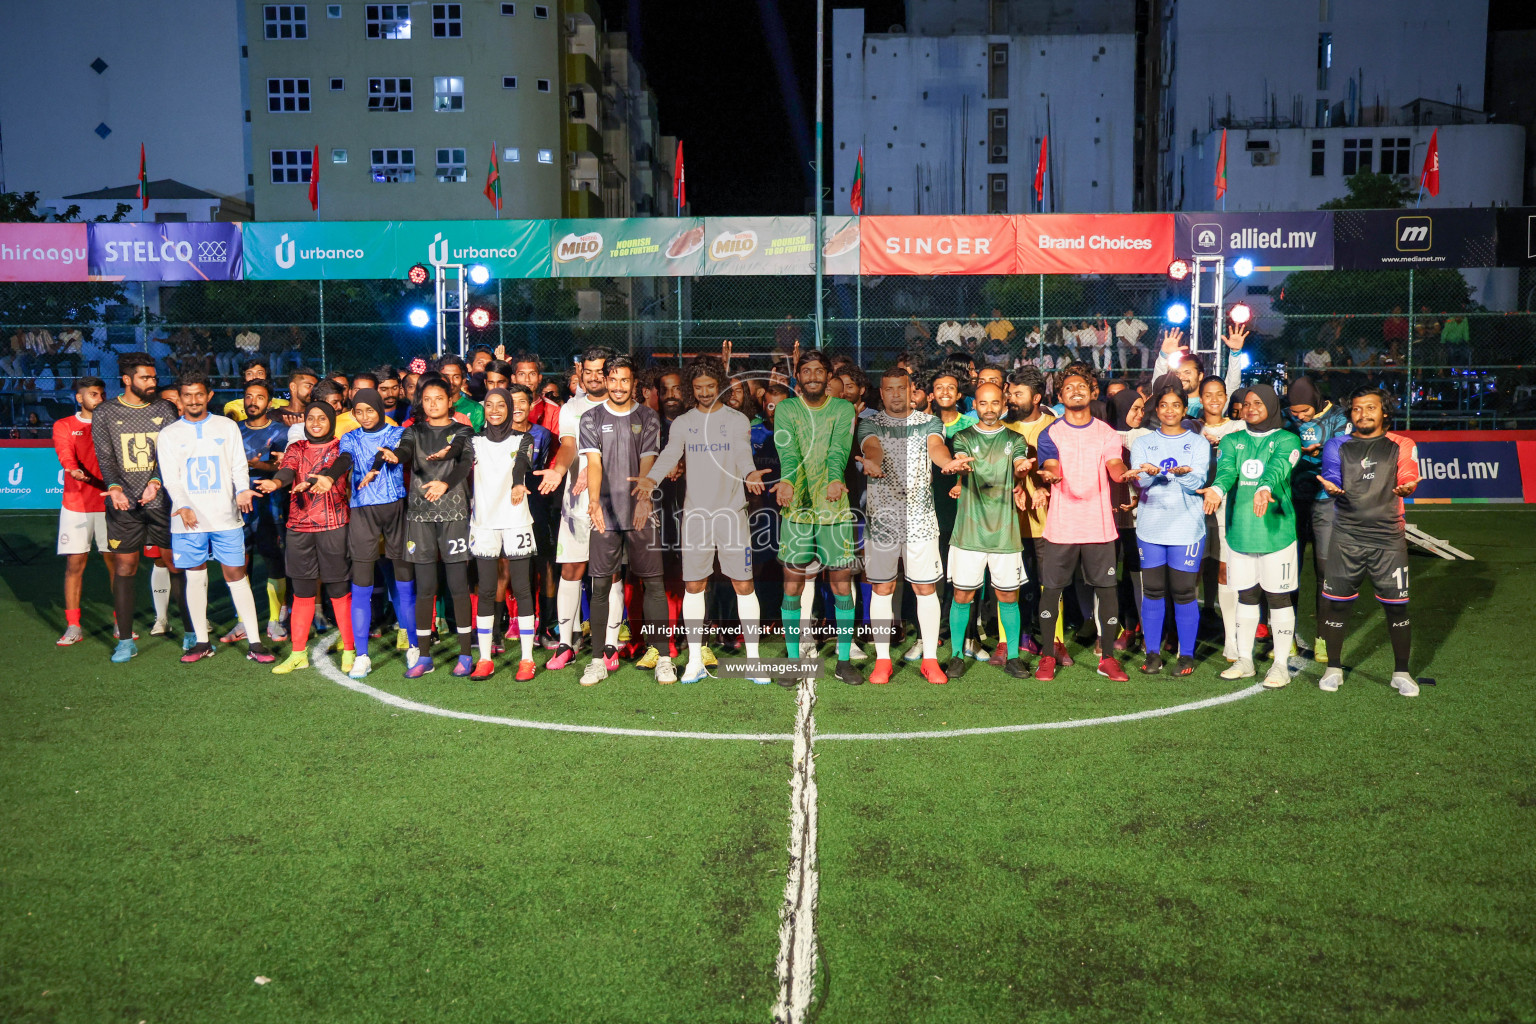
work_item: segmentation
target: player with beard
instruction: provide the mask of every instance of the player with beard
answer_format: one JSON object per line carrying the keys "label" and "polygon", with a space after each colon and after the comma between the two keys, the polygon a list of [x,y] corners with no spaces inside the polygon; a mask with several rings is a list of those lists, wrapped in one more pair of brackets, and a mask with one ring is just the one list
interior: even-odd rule
{"label": "player with beard", "polygon": [[[1118,634],[1118,597],[1115,575],[1117,529],[1114,518],[1114,484],[1123,483],[1125,471],[1120,434],[1109,424],[1093,415],[1091,404],[1096,381],[1084,371],[1066,370],[1059,376],[1056,389],[1064,414],[1041,432],[1039,445],[1040,477],[1050,488],[1035,495],[1033,506],[1047,508],[1040,559],[1042,594],[1039,613],[1041,650],[1053,641],[1060,600],[1079,568],[1086,584],[1094,590],[1098,635],[1103,641],[1097,672],[1117,682],[1129,681],[1108,640]],[[1058,660],[1053,654],[1041,656],[1035,678],[1044,681],[1053,680]]]}
{"label": "player with beard", "polygon": [[[660,476],[657,506],[660,516],[660,533],[663,563],[663,576],[668,614],[668,642],[674,658],[678,650],[678,640],[685,617],[683,606],[686,601],[682,560],[682,524],[685,495],[683,476],[687,464],[679,463]],[[661,424],[661,445],[667,447],[673,423],[688,410],[684,399],[685,385],[683,374],[677,369],[666,369],[655,375],[657,406]],[[706,666],[712,667],[717,663],[713,653],[706,644],[701,655]],[[635,600],[626,594],[631,619],[636,618]],[[651,668],[655,666],[642,663],[638,667]]]}
{"label": "player with beard", "polygon": [[93,413],[104,401],[104,381],[94,377],[80,377],[75,384],[76,414],[54,422],[52,430],[54,448],[62,469],[63,492],[57,541],[57,553],[66,558],[64,588],[66,629],[55,645],[70,646],[85,639],[79,618],[84,576],[92,543],[103,556],[110,578],[114,568],[115,558],[107,540],[103,493],[105,488],[92,439],[91,426]]}
{"label": "player with beard", "polygon": [[[1039,554],[1042,544],[1046,516],[1044,510],[1033,506],[1034,496],[1045,487],[1036,472],[1030,472],[1023,481],[1026,504],[1019,512],[1025,572],[1019,598],[1021,627],[1020,651],[1037,655],[1042,651],[1034,637],[1040,598]],[[1038,453],[1039,436],[1056,418],[1045,406],[1046,383],[1042,372],[1035,366],[1027,365],[1011,372],[1007,389],[1009,410],[1006,425],[1023,436],[1032,453]],[[1059,661],[1066,650],[1058,616],[1054,652]],[[1006,663],[1006,648],[1001,644],[989,661],[999,667]],[[1005,642],[1008,636],[1000,624],[1000,635]]]}
{"label": "player with beard", "polygon": [[[555,558],[562,575],[557,591],[559,645],[546,663],[546,670],[553,671],[567,667],[573,659],[576,630],[580,614],[583,579],[587,572],[592,524],[588,514],[587,474],[584,462],[573,475],[570,470],[579,460],[578,439],[582,415],[606,401],[606,364],[612,356],[608,349],[599,347],[585,351],[576,371],[581,381],[582,393],[576,394],[561,407],[558,435],[559,447],[551,466],[534,474],[541,479],[537,489],[542,496],[554,493],[564,483]],[[590,625],[594,650],[601,650],[599,630],[605,630],[608,624],[592,620]],[[608,605],[622,613],[622,582],[618,582]]]}
{"label": "player with beard", "polygon": [[889,683],[893,670],[889,646],[894,629],[894,598],[898,561],[915,595],[922,656],[920,672],[931,683],[942,684],[949,680],[937,659],[940,625],[940,606],[936,588],[943,574],[938,523],[933,503],[931,466],[951,475],[961,469],[964,461],[951,455],[937,417],[909,408],[913,387],[908,371],[896,367],[881,374],[879,394],[882,409],[858,420],[856,436],[869,484],[866,492],[867,530],[865,545],[865,571],[872,589],[868,614],[875,637],[876,663],[869,680],[873,684]]}
{"label": "player with beard", "polygon": [[849,661],[854,627],[854,603],[851,591],[851,572],[854,559],[854,515],[850,509],[844,477],[852,448],[855,416],[853,404],[827,394],[830,367],[828,357],[816,349],[801,354],[796,370],[800,395],[777,403],[775,439],[783,475],[774,492],[782,511],[780,559],[785,573],[782,613],[789,658],[800,658],[800,605],[810,564],[819,563],[825,570],[833,593],[837,639],[837,678],[845,683],[862,684],[862,673]]}
{"label": "player with beard", "polygon": [[1278,396],[1269,385],[1250,386],[1241,408],[1246,429],[1229,434],[1221,441],[1217,472],[1210,487],[1201,490],[1206,513],[1213,513],[1227,496],[1228,579],[1238,592],[1238,660],[1221,675],[1228,680],[1255,676],[1253,653],[1262,597],[1269,608],[1271,632],[1274,638],[1274,662],[1263,683],[1269,689],[1286,685],[1290,678],[1287,661],[1293,640],[1295,617],[1292,595],[1298,584],[1296,514],[1291,495],[1291,473],[1302,452],[1298,436],[1283,429]]}
{"label": "player with beard", "polygon": [[133,637],[134,585],[141,550],[150,545],[158,550],[159,563],[170,571],[170,584],[184,620],[183,650],[188,650],[196,643],[186,602],[185,575],[170,565],[170,503],[164,492],[155,448],[160,430],[181,415],[171,403],[157,398],[154,360],[146,353],[129,353],[118,357],[124,394],[98,407],[92,418],[92,440],[106,491],[105,505],[108,546],[115,553],[114,604],[119,638],[111,661],[125,663],[138,653]]}
{"label": "player with beard", "polygon": [[1315,383],[1303,375],[1291,382],[1286,395],[1286,428],[1298,434],[1301,440],[1301,455],[1293,471],[1292,492],[1296,502],[1298,537],[1298,564],[1304,563],[1307,543],[1312,545],[1317,579],[1315,611],[1319,629],[1315,636],[1314,656],[1317,661],[1327,662],[1327,652],[1320,628],[1323,618],[1323,585],[1326,578],[1330,540],[1335,517],[1332,497],[1326,488],[1316,486],[1321,467],[1322,449],[1332,437],[1350,431],[1350,419],[1346,411],[1323,398]]}
{"label": "player with beard", "polygon": [[[255,491],[251,511],[243,515],[248,574],[255,590],[266,597],[269,611],[267,636],[274,641],[287,639],[287,630],[280,621],[286,598],[286,587],[282,543],[286,527],[287,497],[284,493],[264,494],[253,485],[274,475],[286,443],[287,428],[272,415],[270,386],[263,380],[252,380],[246,384],[242,404],[245,416],[239,423],[248,472]],[[231,643],[248,639],[243,625],[238,624],[220,642]]]}
{"label": "player with beard", "polygon": [[[513,395],[503,388],[489,389],[484,398],[485,429],[474,438],[474,490],[470,531],[470,550],[476,561],[479,587],[476,625],[479,654],[471,679],[486,679],[494,673],[493,638],[496,617],[498,580],[504,570],[518,609],[517,627],[521,650],[516,679],[522,682],[533,678],[535,667],[532,656],[535,615],[530,580],[530,567],[536,544],[527,486],[533,458],[534,436],[527,430],[516,430],[512,422]],[[524,388],[516,399],[526,413],[527,396]]]}
{"label": "player with beard", "polygon": [[299,367],[291,372],[288,385],[289,394],[286,405],[276,410],[275,418],[287,428],[303,422],[312,391],[320,379],[318,372],[308,367]]}
{"label": "player with beard", "polygon": [[1319,482],[1333,500],[1334,518],[1324,590],[1325,608],[1320,616],[1329,666],[1318,684],[1323,691],[1336,691],[1343,680],[1342,647],[1350,611],[1361,580],[1369,574],[1377,598],[1385,612],[1395,665],[1390,685],[1405,697],[1417,696],[1420,690],[1410,671],[1409,570],[1402,499],[1413,493],[1420,478],[1413,441],[1386,431],[1393,400],[1379,387],[1356,390],[1349,403],[1353,435],[1336,434],[1324,444]]}
{"label": "player with beard", "polygon": [[390,592],[397,621],[407,633],[407,650],[416,646],[414,573],[405,556],[405,501],[407,493],[401,468],[378,457],[381,450],[398,448],[404,429],[387,420],[382,397],[375,389],[365,388],[354,393],[353,414],[360,426],[342,436],[339,449],[350,458],[352,496],[348,535],[348,553],[351,563],[351,623],[357,655],[349,674],[354,679],[366,678],[372,667],[368,646],[372,631],[376,568],[381,552],[393,571]]}
{"label": "player with beard", "polygon": [[[976,417],[962,410],[964,400],[962,375],[964,365],[947,362],[934,374],[930,382],[931,410],[940,421],[946,442],[960,431],[977,423]],[[943,475],[935,467],[932,477],[934,503],[940,531],[940,549],[946,560],[946,569],[956,518],[958,495],[953,492],[957,481]],[[953,594],[946,578],[940,585],[941,624],[952,608]],[[971,638],[965,638],[966,655],[973,655],[979,648]]]}

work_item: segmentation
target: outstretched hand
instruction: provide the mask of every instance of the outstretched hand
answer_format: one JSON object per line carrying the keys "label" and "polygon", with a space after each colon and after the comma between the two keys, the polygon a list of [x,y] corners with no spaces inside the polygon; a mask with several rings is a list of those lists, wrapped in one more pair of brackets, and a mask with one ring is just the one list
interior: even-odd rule
{"label": "outstretched hand", "polygon": [[1221,504],[1225,494],[1217,487],[1208,487],[1195,491],[1204,497],[1203,512],[1207,515],[1214,514]]}
{"label": "outstretched hand", "polygon": [[1225,344],[1235,353],[1243,349],[1248,332],[1245,326],[1233,324],[1223,340]]}
{"label": "outstretched hand", "polygon": [[1165,329],[1162,335],[1161,350],[1164,355],[1171,356],[1179,351],[1182,343],[1183,333],[1179,327]]}
{"label": "outstretched hand", "polygon": [[770,474],[770,469],[764,468],[745,475],[744,481],[747,491],[754,495],[761,495],[765,489],[764,480]]}
{"label": "outstretched hand", "polygon": [[1315,477],[1323,489],[1330,497],[1336,497],[1344,493],[1344,489],[1336,485],[1321,475]]}

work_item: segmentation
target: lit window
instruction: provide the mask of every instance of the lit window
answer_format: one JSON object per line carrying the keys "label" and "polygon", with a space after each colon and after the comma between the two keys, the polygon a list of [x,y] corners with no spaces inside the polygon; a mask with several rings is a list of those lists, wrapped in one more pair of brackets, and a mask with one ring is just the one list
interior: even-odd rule
{"label": "lit window", "polygon": [[408,112],[412,110],[412,80],[408,78],[369,78],[369,89],[368,110],[373,111]]}
{"label": "lit window", "polygon": [[285,5],[266,5],[263,10],[264,33],[267,40],[307,39],[307,5]]}
{"label": "lit window", "polygon": [[438,112],[462,111],[464,107],[464,79],[460,77],[444,77],[434,78],[434,110]]}
{"label": "lit window", "polygon": [[268,111],[274,113],[310,112],[310,83],[307,79],[267,79]]}
{"label": "lit window", "polygon": [[553,164],[553,155],[552,150],[546,149],[539,149],[537,155],[537,159],[540,164]]}
{"label": "lit window", "polygon": [[405,40],[411,38],[411,24],[409,4],[368,4],[365,9],[365,27],[366,37],[370,39]]}
{"label": "lit window", "polygon": [[520,162],[520,149],[516,147],[509,147],[504,148],[503,159],[507,162]]}
{"label": "lit window", "polygon": [[462,5],[457,3],[432,4],[433,38],[458,38],[462,36]]}
{"label": "lit window", "polygon": [[466,150],[462,148],[437,148],[436,153],[436,179],[440,182],[464,182],[468,180]]}
{"label": "lit window", "polygon": [[331,156],[333,164],[346,164],[348,161],[348,151],[345,149],[332,149]]}
{"label": "lit window", "polygon": [[309,182],[313,158],[312,150],[306,149],[302,150],[270,150],[271,183],[276,184],[305,184]]}
{"label": "lit window", "polygon": [[372,181],[380,183],[398,183],[415,181],[414,149],[372,149],[371,154],[371,169]]}

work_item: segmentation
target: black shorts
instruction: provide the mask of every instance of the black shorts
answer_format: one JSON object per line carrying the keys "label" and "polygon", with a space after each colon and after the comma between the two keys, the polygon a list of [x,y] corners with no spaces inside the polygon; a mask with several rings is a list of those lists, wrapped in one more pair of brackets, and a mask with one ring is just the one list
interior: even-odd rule
{"label": "black shorts", "polygon": [[1348,601],[1357,598],[1360,581],[1369,576],[1378,600],[1389,603],[1403,603],[1409,600],[1409,567],[1406,541],[1400,538],[1394,543],[1364,546],[1334,536],[1328,555],[1328,565],[1322,595],[1333,600]]}
{"label": "black shorts", "polygon": [[469,539],[470,525],[467,519],[420,522],[407,519],[404,525],[405,549],[405,559],[413,564],[452,563],[470,562]]}
{"label": "black shorts", "polygon": [[248,549],[262,556],[270,563],[281,560],[287,513],[287,495],[283,491],[265,495],[258,492],[253,500],[252,511],[243,515],[245,542]]}
{"label": "black shorts", "polygon": [[1042,540],[1040,551],[1040,573],[1043,587],[1052,590],[1064,590],[1071,586],[1074,572],[1080,568],[1085,582],[1092,587],[1116,587],[1116,545],[1113,541],[1085,544],[1059,544]]}
{"label": "black shorts", "polygon": [[[384,504],[353,507],[350,512],[350,520],[347,528],[349,557],[353,563],[375,561],[382,557],[397,561],[404,557],[405,547],[404,499]],[[383,542],[383,555],[379,555],[381,537]]]}
{"label": "black shorts", "polygon": [[317,579],[326,583],[347,582],[350,577],[350,567],[347,555],[347,529],[339,528],[315,532],[301,532],[289,529],[286,534],[285,568],[288,578],[294,580]]}
{"label": "black shorts", "polygon": [[136,503],[126,512],[116,509],[109,497],[105,504],[108,545],[111,552],[137,552],[148,546],[159,547],[169,550],[171,542],[168,502],[161,500],[142,507]]}
{"label": "black shorts", "polygon": [[658,530],[654,525],[644,529],[606,532],[592,531],[589,542],[589,575],[600,579],[613,576],[621,570],[624,554],[628,557],[629,573],[639,577],[662,576],[663,568]]}
{"label": "black shorts", "polygon": [[530,501],[530,510],[535,538],[536,550],[534,561],[540,564],[551,562],[556,551],[560,513],[558,504]]}

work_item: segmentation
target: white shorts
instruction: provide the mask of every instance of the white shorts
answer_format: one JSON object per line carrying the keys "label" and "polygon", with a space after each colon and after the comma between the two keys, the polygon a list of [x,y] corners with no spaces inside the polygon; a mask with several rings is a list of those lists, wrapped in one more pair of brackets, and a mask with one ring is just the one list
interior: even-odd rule
{"label": "white shorts", "polygon": [[1293,542],[1285,548],[1268,554],[1253,555],[1233,550],[1226,554],[1228,584],[1239,591],[1258,586],[1267,593],[1279,594],[1294,591],[1298,588],[1299,569],[1297,544]]}
{"label": "white shorts", "polygon": [[538,551],[531,525],[521,528],[498,529],[479,527],[471,524],[469,545],[471,554],[478,558],[529,558]]}
{"label": "white shorts", "polygon": [[584,516],[578,517],[563,512],[559,522],[555,559],[558,564],[589,562],[589,540],[592,527],[591,520]]}
{"label": "white shorts", "polygon": [[915,541],[891,543],[871,532],[866,534],[863,558],[865,575],[870,584],[892,583],[897,577],[897,563],[900,562],[905,580],[919,584],[934,584],[943,578],[944,570],[937,537]]}
{"label": "white shorts", "polygon": [[981,588],[986,573],[990,572],[992,585],[998,591],[1013,591],[1022,586],[1026,576],[1021,552],[976,552],[952,546],[949,553],[948,573],[950,582],[958,589],[973,591]]}
{"label": "white shorts", "polygon": [[104,552],[109,551],[105,512],[82,512],[61,508],[57,541],[57,555],[86,554],[90,552],[93,539],[97,550]]}
{"label": "white shorts", "polygon": [[682,513],[682,579],[687,582],[706,580],[713,574],[717,558],[722,573],[731,580],[744,581],[753,579],[751,536],[745,509],[723,510],[684,509]]}

